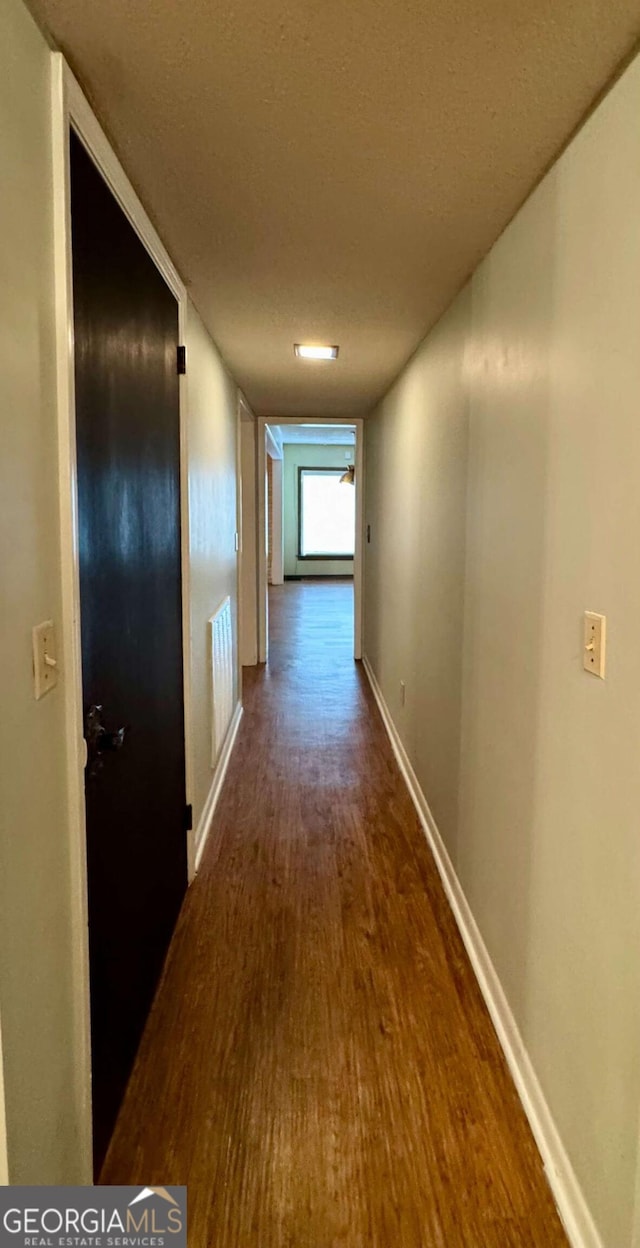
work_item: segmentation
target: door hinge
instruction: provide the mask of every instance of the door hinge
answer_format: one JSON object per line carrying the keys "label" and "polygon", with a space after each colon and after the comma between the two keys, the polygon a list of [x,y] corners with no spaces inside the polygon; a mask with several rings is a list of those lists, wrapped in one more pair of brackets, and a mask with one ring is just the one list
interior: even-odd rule
{"label": "door hinge", "polygon": [[184,818],[184,822],[185,830],[192,830],[193,826],[193,810],[191,804],[185,805]]}
{"label": "door hinge", "polygon": [[186,346],[182,345],[177,345],[177,371],[178,375],[186,375]]}

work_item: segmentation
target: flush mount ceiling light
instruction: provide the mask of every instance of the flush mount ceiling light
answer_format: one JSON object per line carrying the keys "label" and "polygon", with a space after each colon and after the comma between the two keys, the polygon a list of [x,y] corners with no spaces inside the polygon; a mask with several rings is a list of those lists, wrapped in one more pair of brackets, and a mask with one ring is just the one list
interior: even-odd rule
{"label": "flush mount ceiling light", "polygon": [[297,357],[310,360],[333,360],[337,359],[339,351],[339,346],[335,345],[324,345],[302,344],[296,343],[294,346],[294,352]]}

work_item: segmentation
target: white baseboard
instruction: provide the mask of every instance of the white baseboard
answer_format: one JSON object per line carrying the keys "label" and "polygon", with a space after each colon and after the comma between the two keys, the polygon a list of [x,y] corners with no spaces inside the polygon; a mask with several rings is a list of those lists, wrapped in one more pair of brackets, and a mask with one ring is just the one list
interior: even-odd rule
{"label": "white baseboard", "polygon": [[429,807],[392,718],[369,660],[364,656],[363,664],[393,750],[429,844],[445,891],[538,1147],[556,1204],[572,1248],[603,1248],[603,1244],[558,1131],[495,968]]}
{"label": "white baseboard", "polygon": [[207,798],[195,832],[195,872],[198,870],[209,833],[214,812],[218,802],[237,735],[243,712],[242,704],[237,702],[214,773],[210,790]]}

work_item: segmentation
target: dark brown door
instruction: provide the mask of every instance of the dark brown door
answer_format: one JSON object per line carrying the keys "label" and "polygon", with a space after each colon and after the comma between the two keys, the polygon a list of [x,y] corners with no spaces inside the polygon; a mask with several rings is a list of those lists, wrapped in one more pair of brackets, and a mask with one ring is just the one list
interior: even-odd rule
{"label": "dark brown door", "polygon": [[71,134],[71,184],[83,696],[89,754],[86,787],[95,1170],[102,1162],[187,884],[181,598],[179,397],[177,369],[178,318],[176,300],[77,137]]}

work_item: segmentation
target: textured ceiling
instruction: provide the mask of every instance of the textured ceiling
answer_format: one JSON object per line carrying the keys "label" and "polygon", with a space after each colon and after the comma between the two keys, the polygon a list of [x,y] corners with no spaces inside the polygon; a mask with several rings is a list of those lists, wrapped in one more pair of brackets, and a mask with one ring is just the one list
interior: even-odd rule
{"label": "textured ceiling", "polygon": [[[32,10],[66,54],[186,282],[193,299],[256,413],[283,415],[365,415],[474,268],[640,36],[640,0],[323,0],[47,0],[31,0]],[[310,364],[294,359],[292,345],[300,339],[340,343],[337,364]]]}
{"label": "textured ceiling", "polygon": [[355,442],[355,430],[352,426],[339,425],[341,426],[329,425],[318,426],[308,425],[284,425],[280,426],[271,422],[271,427],[276,439],[280,444],[327,445],[334,445],[353,446]]}

